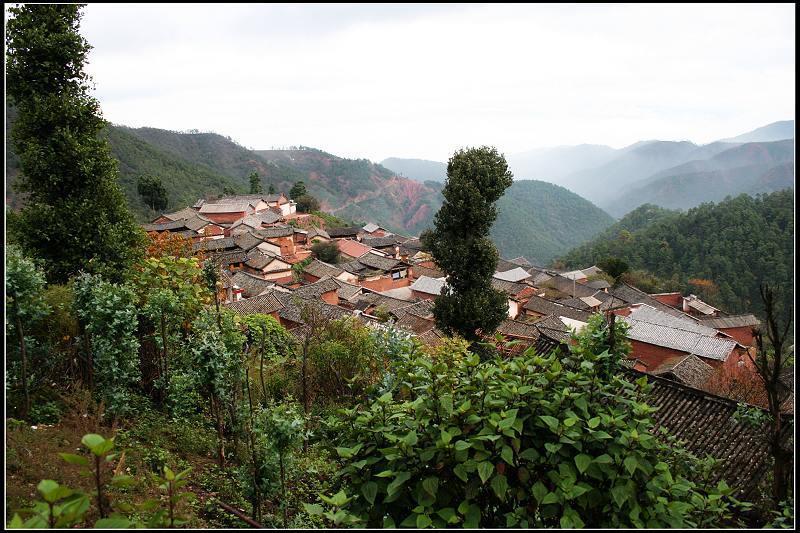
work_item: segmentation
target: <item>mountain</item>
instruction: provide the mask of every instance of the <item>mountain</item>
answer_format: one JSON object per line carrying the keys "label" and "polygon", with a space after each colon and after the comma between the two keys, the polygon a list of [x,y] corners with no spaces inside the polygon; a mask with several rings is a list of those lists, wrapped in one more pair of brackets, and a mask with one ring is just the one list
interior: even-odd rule
{"label": "mountain", "polygon": [[696,145],[687,141],[676,142],[672,141],[655,141],[642,144],[628,150],[605,164],[598,167],[581,170],[564,177],[559,183],[603,208],[612,205],[614,201],[628,186],[661,170],[684,162],[688,154],[697,149]]}
{"label": "mountain", "polygon": [[584,169],[596,167],[605,164],[617,155],[617,151],[607,146],[599,145],[584,144],[575,146],[563,146],[530,150],[526,152],[508,155],[507,160],[516,180],[541,180],[553,183],[560,183],[561,178]]}
{"label": "mountain", "polygon": [[794,138],[794,120],[778,121],[732,138],[720,140],[723,142],[736,142],[740,143],[763,142],[767,142],[776,141]]}
{"label": "mountain", "polygon": [[608,257],[617,257],[627,262],[634,269],[640,269],[680,285],[682,291],[700,294],[698,286],[689,284],[691,279],[710,280],[714,284],[700,296],[729,313],[763,311],[758,290],[760,282],[769,282],[775,286],[786,317],[793,301],[794,202],[792,190],[785,190],[755,197],[744,194],[715,204],[707,203],[683,212],[667,211],[648,204],[639,207],[590,241],[574,249],[562,258],[567,266],[576,268],[594,264]]}
{"label": "mountain", "polygon": [[441,162],[419,159],[392,158],[384,159],[380,164],[401,176],[404,176],[420,182],[431,181],[444,182],[447,174],[447,164]]}
{"label": "mountain", "polygon": [[784,140],[775,142],[742,144],[719,153],[708,159],[696,160],[661,171],[646,179],[632,185],[630,189],[621,195],[606,208],[613,216],[621,216],[641,204],[650,203],[673,209],[687,209],[705,202],[717,202],[728,196],[735,196],[742,193],[753,194],[778,190],[794,185],[794,140]]}
{"label": "mountain", "polygon": [[497,203],[498,217],[492,228],[491,235],[503,257],[511,258],[523,255],[530,261],[543,266],[547,265],[557,256],[587,240],[614,223],[614,219],[606,213],[586,200],[564,188],[553,184],[535,180],[520,180],[514,182]]}

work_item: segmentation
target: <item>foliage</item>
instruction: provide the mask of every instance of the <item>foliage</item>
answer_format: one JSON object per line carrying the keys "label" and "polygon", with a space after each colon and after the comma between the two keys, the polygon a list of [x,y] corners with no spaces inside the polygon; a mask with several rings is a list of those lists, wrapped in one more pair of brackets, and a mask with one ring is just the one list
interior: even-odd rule
{"label": "foliage", "polygon": [[254,171],[249,174],[248,178],[250,187],[249,192],[251,194],[259,194],[263,193],[263,189],[260,178],[258,172]]}
{"label": "foliage", "polygon": [[[7,86],[9,97],[19,112],[10,135],[22,168],[15,184],[19,191],[27,194],[23,208],[9,228],[11,237],[27,251],[43,260],[48,281],[63,283],[81,270],[97,273],[112,281],[121,281],[126,270],[141,253],[145,233],[135,223],[117,183],[117,169],[107,141],[98,136],[105,126],[97,100],[89,95],[89,78],[83,71],[90,45],[78,33],[82,5],[40,5],[27,4],[11,8],[7,28]],[[52,236],[58,234],[58,243],[54,244]]]}
{"label": "foliage", "polygon": [[335,242],[319,242],[312,245],[311,250],[313,256],[319,260],[331,264],[337,264],[340,260],[340,254],[339,249]]}
{"label": "foliage", "polygon": [[615,257],[609,257],[597,263],[598,267],[616,280],[622,278],[620,277],[631,269],[625,261]]}
{"label": "foliage", "polygon": [[[514,359],[498,358],[481,363],[476,354],[452,359],[451,365],[421,357],[402,357],[393,369],[399,383],[393,390],[342,412],[337,450],[344,463],[334,497],[322,497],[334,525],[353,523],[370,527],[443,527],[454,524],[469,527],[698,527],[727,524],[733,503],[728,486],[704,487],[686,478],[693,461],[653,437],[653,408],[640,401],[648,385],[644,379],[631,384],[617,375],[602,378],[596,370],[610,354],[587,351],[584,342],[562,361],[556,354],[538,355],[529,350]],[[313,503],[308,510],[322,515],[324,508]]]}
{"label": "foliage", "polygon": [[437,264],[447,275],[448,281],[440,296],[436,298],[433,313],[438,327],[447,334],[457,333],[471,341],[479,339],[481,333],[491,333],[507,315],[507,300],[502,293],[491,287],[491,280],[495,270],[498,257],[497,251],[488,237],[489,231],[497,216],[495,203],[512,183],[512,175],[503,156],[495,148],[483,147],[457,151],[448,163],[448,177],[443,192],[445,200],[435,218],[435,229],[427,235],[425,244],[430,250]]}
{"label": "foliage", "polygon": [[794,506],[792,498],[788,498],[780,503],[779,510],[773,511],[775,518],[767,527],[772,528],[790,529],[794,528]]}
{"label": "foliage", "polygon": [[290,190],[289,195],[291,199],[296,200],[301,197],[308,194],[304,182],[301,180],[294,184],[294,185]]}
{"label": "foliage", "polygon": [[22,254],[21,250],[15,245],[10,245],[7,250],[5,284],[6,282],[6,305],[9,315],[6,324],[6,332],[9,339],[17,338],[19,355],[21,365],[19,375],[15,372],[9,372],[12,380],[20,383],[24,398],[21,408],[22,418],[27,417],[30,409],[30,385],[31,373],[29,369],[30,360],[28,354],[28,349],[30,342],[26,340],[25,326],[34,326],[44,318],[50,312],[50,308],[45,302],[42,297],[45,284],[44,274],[40,268]]}
{"label": "foliage", "polygon": [[99,277],[84,273],[79,276],[74,284],[76,313],[85,327],[91,343],[93,380],[105,401],[109,414],[115,417],[130,415],[132,406],[129,390],[137,385],[141,379],[138,354],[139,342],[136,334],[138,326],[136,298],[133,290],[129,286],[110,283]]}
{"label": "foliage", "polygon": [[[730,313],[754,312],[763,318],[764,308],[758,289],[763,281],[776,287],[778,317],[785,321],[790,315],[788,310],[793,300],[793,221],[794,205],[793,192],[789,190],[754,197],[743,195],[714,204],[703,204],[684,213],[666,211],[647,205],[639,207],[592,241],[573,250],[564,258],[570,267],[585,267],[610,256],[626,261],[635,270],[644,270],[660,278],[678,282],[678,291],[690,292],[689,280],[694,278],[713,282],[717,294],[709,294],[709,303]],[[619,238],[622,231],[627,231],[628,238]]]}
{"label": "foliage", "polygon": [[[261,402],[265,403],[276,397],[276,390],[272,387],[267,387],[267,383],[274,384],[273,373],[270,368],[270,364],[281,360],[290,355],[293,339],[287,330],[272,316],[261,314],[246,315],[243,320],[247,328],[247,336],[249,351],[253,358],[258,360],[258,378]],[[265,361],[268,365],[265,372]]]}
{"label": "foliage", "polygon": [[523,256],[533,263],[542,266],[548,265],[555,258],[582,244],[614,223],[614,219],[604,211],[584,198],[561,186],[541,181],[524,179],[515,181],[497,202],[498,218],[491,230],[491,237],[503,257],[511,258]]}
{"label": "foliage", "polygon": [[159,176],[143,175],[137,181],[137,191],[147,205],[152,211],[157,212],[166,209],[168,202],[168,197],[167,192]]}
{"label": "foliage", "polygon": [[320,206],[319,200],[312,196],[308,194],[304,194],[296,198],[297,206],[297,210],[302,213],[312,213],[320,210]]}

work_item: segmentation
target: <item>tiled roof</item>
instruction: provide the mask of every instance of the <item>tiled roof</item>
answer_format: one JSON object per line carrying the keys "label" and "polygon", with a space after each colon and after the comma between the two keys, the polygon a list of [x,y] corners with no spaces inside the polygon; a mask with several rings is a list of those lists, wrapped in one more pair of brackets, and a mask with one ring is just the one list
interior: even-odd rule
{"label": "tiled roof", "polygon": [[381,228],[378,225],[370,222],[365,225],[362,229],[366,232],[371,233]]}
{"label": "tiled roof", "polygon": [[335,277],[341,274],[344,270],[325,262],[323,262],[315,258],[313,261],[304,267],[304,271],[319,278],[327,276]]}
{"label": "tiled roof", "polygon": [[186,219],[184,223],[187,228],[196,231],[214,222],[198,214],[194,215],[196,216]]}
{"label": "tiled roof", "polygon": [[304,324],[302,317],[303,309],[307,306],[313,307],[321,311],[324,316],[330,319],[337,319],[346,316],[352,316],[351,312],[338,306],[328,304],[321,300],[309,299],[304,299],[293,293],[285,294],[287,293],[280,294],[276,293],[276,295],[285,306],[279,310],[279,316],[286,320],[300,324]]}
{"label": "tiled roof", "polygon": [[445,277],[444,272],[437,268],[433,268],[427,267],[421,265],[413,264],[412,267],[415,277],[427,276],[432,278],[436,278]]}
{"label": "tiled roof", "polygon": [[330,239],[330,235],[323,229],[319,228],[313,228],[307,231],[307,239],[310,241],[317,237],[321,237],[326,239]]}
{"label": "tiled roof", "polygon": [[193,244],[193,251],[204,250],[211,251],[232,250],[236,248],[234,238],[228,237],[227,238],[217,239],[207,239]]}
{"label": "tiled roof", "polygon": [[245,225],[255,229],[260,229],[263,224],[273,224],[278,222],[282,218],[278,215],[270,210],[266,210],[256,213],[244,217],[232,225],[231,228],[235,228],[241,225]]}
{"label": "tiled roof", "polygon": [[252,232],[248,231],[234,236],[234,241],[238,247],[246,251],[248,251],[254,248],[263,242],[263,238],[255,236]]}
{"label": "tiled roof", "polygon": [[504,335],[514,337],[521,337],[533,339],[538,339],[540,335],[538,328],[534,324],[513,320],[504,320],[498,327],[496,331]]}
{"label": "tiled roof", "polygon": [[291,236],[294,234],[294,229],[290,226],[285,226],[283,227],[276,227],[266,228],[255,230],[252,233],[256,235],[265,239],[273,238],[277,238]]}
{"label": "tiled roof", "polygon": [[372,307],[382,307],[388,311],[392,311],[395,309],[408,306],[410,302],[375,293],[368,293],[359,297],[356,301],[356,308],[362,310]]}
{"label": "tiled roof", "polygon": [[495,271],[498,272],[504,272],[518,268],[519,266],[518,264],[511,262],[502,258],[498,258],[498,259]]}
{"label": "tiled roof", "polygon": [[570,296],[579,297],[591,296],[595,294],[596,290],[580,283],[575,282],[561,275],[555,275],[549,279],[540,283],[538,282],[533,282],[536,286],[545,288],[545,292],[547,293],[547,288],[551,287],[562,293]]}
{"label": "tiled roof", "polygon": [[215,263],[223,267],[226,267],[235,263],[243,263],[247,261],[247,253],[242,250],[234,250],[225,252],[214,254],[214,259]]}
{"label": "tiled roof", "polygon": [[387,272],[400,266],[405,266],[402,262],[392,258],[382,256],[372,253],[368,253],[359,257],[357,261],[370,268]]}
{"label": "tiled roof", "polygon": [[491,280],[491,286],[496,289],[505,293],[511,296],[515,296],[531,286],[523,283],[517,283],[503,280],[493,277]]}
{"label": "tiled roof", "polygon": [[[370,247],[364,245],[357,241],[348,239],[335,241],[340,252],[350,257],[356,258],[356,259],[370,252]],[[329,232],[333,230],[329,230]]]}
{"label": "tiled roof", "polygon": [[760,321],[753,314],[746,314],[744,315],[733,315],[735,316],[701,318],[700,323],[710,328],[719,329],[735,328],[751,326],[752,327],[760,325]]}
{"label": "tiled roof", "polygon": [[362,294],[362,287],[334,278],[332,279],[339,287],[337,294],[341,300],[354,301],[358,296]]}
{"label": "tiled roof", "polygon": [[644,322],[626,317],[619,317],[630,325],[627,335],[630,339],[671,349],[712,359],[724,361],[737,345],[735,341],[721,338],[711,337],[687,330]]}
{"label": "tiled roof", "polygon": [[[652,387],[646,398],[648,405],[659,408],[651,415],[655,421],[655,435],[660,438],[659,428],[663,427],[672,435],[684,442],[688,450],[698,457],[709,455],[722,461],[718,468],[714,469],[711,474],[710,484],[714,485],[720,480],[725,480],[727,484],[736,490],[734,496],[740,499],[746,499],[755,491],[765,475],[770,471],[771,457],[769,447],[764,436],[768,431],[767,426],[753,427],[746,421],[737,421],[734,415],[738,407],[737,402],[707,393],[674,381],[628,369],[623,371],[634,380],[644,375]],[[792,446],[793,423],[784,423],[782,444],[789,450]],[[791,416],[784,415],[787,421],[793,420]]]}
{"label": "tiled roof", "polygon": [[611,284],[605,280],[601,279],[590,281],[586,283],[586,287],[587,286],[594,289],[605,289],[611,287]]}
{"label": "tiled roof", "polygon": [[409,250],[419,251],[423,251],[423,246],[421,242],[418,238],[414,238],[406,240],[402,243],[403,247]]}
{"label": "tiled roof", "polygon": [[425,276],[421,276],[410,285],[411,290],[433,295],[439,295],[446,284],[444,280],[432,278]]}
{"label": "tiled roof", "polygon": [[527,279],[531,277],[531,275],[521,267],[517,266],[516,268],[504,271],[499,271],[492,275],[494,279],[498,279],[503,281],[518,282]]}
{"label": "tiled roof", "polygon": [[669,377],[671,375],[680,382],[696,388],[702,388],[708,381],[711,377],[714,371],[711,366],[695,355],[686,355],[669,358],[653,369],[648,369],[648,373],[659,376]]}
{"label": "tiled roof", "polygon": [[260,270],[264,268],[279,257],[271,254],[255,251],[249,255],[246,264],[248,266]]}
{"label": "tiled roof", "polygon": [[229,213],[246,212],[254,209],[250,202],[215,203],[204,203],[200,209],[200,213]]}
{"label": "tiled roof", "polygon": [[394,309],[390,312],[399,319],[401,319],[407,314],[412,314],[416,316],[429,319],[433,317],[432,310],[434,305],[434,301],[425,299],[415,303]]}
{"label": "tiled roof", "polygon": [[551,315],[562,316],[583,322],[587,322],[592,313],[572,307],[566,306],[554,301],[542,297],[534,294],[524,305],[524,309],[545,315]]}
{"label": "tiled roof", "polygon": [[687,315],[677,316],[661,311],[647,304],[642,304],[632,310],[629,316],[631,319],[658,325],[685,330],[704,335],[714,337],[718,333],[715,329],[708,327],[697,321],[692,319]]}
{"label": "tiled roof", "polygon": [[383,237],[363,237],[361,241],[364,245],[376,248],[392,247],[397,246],[398,242],[395,236],[385,236]]}
{"label": "tiled roof", "polygon": [[298,288],[292,293],[304,299],[318,299],[325,293],[339,290],[339,285],[330,277],[325,277],[313,283]]}
{"label": "tiled roof", "polygon": [[343,228],[328,228],[327,231],[331,238],[352,237],[356,237],[362,228],[359,227],[347,227]]}
{"label": "tiled roof", "polygon": [[265,290],[275,286],[274,283],[242,271],[237,271],[232,277],[232,282],[239,287],[243,289],[245,298],[250,298],[262,293]]}
{"label": "tiled roof", "polygon": [[424,318],[411,313],[405,313],[395,324],[396,326],[413,332],[418,335],[422,334],[434,328],[435,328],[435,320]]}
{"label": "tiled roof", "polygon": [[593,266],[583,269],[582,268],[582,272],[588,277],[589,276],[596,275],[603,272],[600,268],[594,265]]}
{"label": "tiled roof", "polygon": [[524,256],[522,256],[512,259],[510,259],[509,262],[516,264],[523,267],[529,267],[533,266],[531,262],[527,260]]}
{"label": "tiled roof", "polygon": [[238,314],[242,315],[253,314],[269,314],[281,309],[285,306],[276,295],[276,292],[269,292],[265,294],[225,304],[225,305]]}
{"label": "tiled roof", "polygon": [[[615,298],[629,304],[643,303],[648,305],[673,316],[692,319],[686,314],[668,305],[664,304],[646,293],[634,287],[623,282],[616,287],[609,288],[609,291]],[[619,305],[617,302],[615,306]]]}
{"label": "tiled roof", "polygon": [[690,307],[696,310],[705,315],[712,315],[719,310],[714,307],[709,305],[693,295],[689,295],[691,296],[684,298],[684,302]]}
{"label": "tiled roof", "polygon": [[579,280],[586,279],[587,275],[583,271],[579,270],[567,272],[560,273],[562,274],[560,275],[570,280]]}
{"label": "tiled roof", "polygon": [[143,229],[148,232],[153,231],[168,231],[186,228],[185,221],[186,220],[180,219],[172,221],[160,223],[156,223],[142,224]]}

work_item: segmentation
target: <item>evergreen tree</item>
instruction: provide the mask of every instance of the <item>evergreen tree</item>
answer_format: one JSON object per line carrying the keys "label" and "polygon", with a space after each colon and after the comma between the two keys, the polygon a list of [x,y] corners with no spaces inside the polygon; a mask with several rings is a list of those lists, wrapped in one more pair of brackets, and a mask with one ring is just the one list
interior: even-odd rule
{"label": "evergreen tree", "polygon": [[447,334],[457,333],[468,340],[477,341],[482,333],[490,333],[507,317],[507,301],[505,295],[491,287],[491,280],[496,268],[498,253],[488,234],[497,215],[495,203],[512,183],[512,175],[503,156],[494,148],[482,147],[458,151],[448,162],[446,185],[442,192],[445,200],[435,218],[433,231],[426,234],[425,241],[439,267],[447,274],[447,283],[440,296],[436,298],[433,313],[438,327]]}
{"label": "evergreen tree", "polygon": [[291,199],[295,200],[302,196],[306,195],[307,191],[303,181],[302,180],[297,182],[290,190],[289,194]]}
{"label": "evergreen tree", "polygon": [[296,198],[297,207],[297,211],[304,213],[310,213],[314,211],[318,211],[320,208],[320,203],[315,197],[305,194]]}
{"label": "evergreen tree", "polygon": [[101,115],[98,101],[89,94],[89,77],[83,72],[87,54],[91,47],[78,31],[81,5],[28,5],[10,8],[6,34],[8,95],[19,114],[10,136],[20,160],[21,173],[17,182],[18,190],[27,194],[25,208],[11,220],[10,238],[18,242],[28,253],[41,259],[49,282],[62,283],[81,269],[102,274],[106,279],[119,280],[126,269],[141,253],[145,235],[135,222],[117,183],[117,164],[111,155],[108,142],[99,136],[106,124]]}
{"label": "evergreen tree", "polygon": [[276,190],[274,184],[270,183],[269,186],[268,190],[268,194],[275,194],[276,192]]}
{"label": "evergreen tree", "polygon": [[249,176],[250,190],[250,194],[259,194],[263,193],[263,190],[260,178],[257,172],[253,171]]}
{"label": "evergreen tree", "polygon": [[166,209],[168,202],[168,197],[167,192],[160,178],[156,176],[140,176],[137,182],[137,191],[149,208],[153,211],[157,212]]}

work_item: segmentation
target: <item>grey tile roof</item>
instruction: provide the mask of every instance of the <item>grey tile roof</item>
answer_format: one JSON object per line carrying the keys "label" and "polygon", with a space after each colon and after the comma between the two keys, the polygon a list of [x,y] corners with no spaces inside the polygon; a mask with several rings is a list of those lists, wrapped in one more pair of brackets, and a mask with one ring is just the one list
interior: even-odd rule
{"label": "grey tile roof", "polygon": [[713,328],[704,325],[698,321],[694,320],[687,315],[680,316],[676,316],[657,309],[647,304],[642,304],[631,311],[629,318],[640,321],[689,331],[703,335],[710,336],[716,336],[718,332]]}
{"label": "grey tile roof", "polygon": [[539,329],[534,324],[513,320],[504,320],[498,327],[496,331],[504,335],[514,337],[523,337],[533,339],[538,339],[540,335]]}
{"label": "grey tile roof", "polygon": [[687,305],[705,315],[711,315],[720,310],[704,302],[695,296],[691,295],[684,299]]}
{"label": "grey tile roof", "polygon": [[526,303],[523,308],[544,315],[552,315],[561,316],[584,322],[587,322],[592,313],[572,307],[567,306],[555,301],[547,299],[537,295],[533,295]]}
{"label": "grey tile roof", "polygon": [[418,335],[423,334],[435,328],[435,320],[424,318],[411,313],[405,313],[395,324],[397,327],[411,331]]}
{"label": "grey tile roof", "polygon": [[372,307],[382,307],[391,312],[395,309],[408,306],[410,302],[403,300],[394,298],[376,293],[367,293],[358,298],[356,302],[356,308],[362,310]]}
{"label": "grey tile roof", "polygon": [[193,217],[185,219],[185,226],[188,228],[196,231],[214,222],[198,214]]}
{"label": "grey tile roof", "polygon": [[431,319],[433,316],[432,311],[434,304],[433,300],[424,299],[409,305],[393,309],[391,313],[401,320],[406,314],[411,314],[423,318]]}
{"label": "grey tile roof", "polygon": [[560,292],[570,296],[579,297],[592,296],[597,290],[585,285],[566,278],[560,275],[556,275],[543,282],[534,282],[535,286],[544,288],[546,294],[548,287],[553,288]]}
{"label": "grey tile roof", "polygon": [[497,278],[491,278],[491,286],[496,289],[505,293],[511,296],[515,296],[530,286],[524,283],[517,283],[509,281],[505,281]]}
{"label": "grey tile roof", "polygon": [[233,250],[237,248],[233,237],[226,237],[228,238],[214,239],[207,239],[193,244],[193,251],[203,250],[212,251]]}
{"label": "grey tile roof", "polygon": [[260,270],[264,268],[272,262],[279,258],[275,255],[259,251],[255,251],[248,255],[248,259],[245,264],[250,267]]}
{"label": "grey tile roof", "polygon": [[279,311],[279,316],[284,319],[299,324],[305,324],[302,318],[303,310],[307,305],[317,309],[326,317],[330,319],[337,319],[346,316],[352,316],[351,312],[341,307],[328,304],[321,300],[309,299],[305,299],[293,293],[275,293],[276,297],[283,303],[283,307]]}
{"label": "grey tile roof", "polygon": [[444,280],[432,278],[425,276],[421,276],[410,285],[411,290],[427,294],[436,295],[440,294],[446,284]]}
{"label": "grey tile roof", "polygon": [[722,329],[744,327],[748,326],[753,327],[760,325],[760,320],[751,314],[746,314],[742,315],[738,315],[722,317],[704,317],[700,319],[700,324],[717,330]]}
{"label": "grey tile roof", "polygon": [[680,382],[696,388],[702,388],[710,379],[714,371],[713,367],[694,355],[676,356],[666,360],[656,368],[650,369],[646,371],[654,375],[670,378],[670,376]]}
{"label": "grey tile roof", "polygon": [[241,225],[245,225],[255,229],[260,229],[263,224],[275,224],[282,218],[275,213],[269,210],[265,210],[258,213],[255,213],[244,217],[233,224],[232,224],[231,228],[235,228]]}
{"label": "grey tile roof", "polygon": [[692,331],[635,320],[628,317],[619,317],[629,325],[628,335],[630,339],[708,358],[717,360],[724,361],[737,345],[735,341],[703,335]]}
{"label": "grey tile roof", "polygon": [[319,228],[313,228],[307,231],[307,239],[310,241],[317,237],[321,237],[327,239],[331,239],[330,235],[323,229]]}
{"label": "grey tile roof", "polygon": [[241,202],[219,203],[204,203],[200,209],[200,213],[204,214],[207,213],[227,213],[246,212],[251,210],[255,207],[250,202],[245,201]]}
{"label": "grey tile roof", "polygon": [[[617,299],[629,304],[642,303],[649,305],[654,308],[677,317],[693,319],[692,317],[668,305],[664,304],[646,293],[632,286],[622,282],[616,287],[609,288],[608,291]],[[619,303],[615,303],[615,306],[619,306]]]}
{"label": "grey tile roof", "polygon": [[247,253],[239,249],[213,254],[214,262],[223,267],[226,267],[232,264],[246,262],[248,258]]}
{"label": "grey tile roof", "polygon": [[224,304],[229,308],[238,314],[242,315],[255,314],[269,314],[281,309],[285,306],[276,295],[277,293],[273,291],[262,295]]}
{"label": "grey tile roof", "polygon": [[363,244],[377,249],[381,248],[394,247],[399,244],[396,237],[392,235],[393,236],[375,237],[363,237],[361,241]]}
{"label": "grey tile roof", "polygon": [[366,232],[371,233],[375,231],[381,227],[379,225],[370,222],[365,225],[362,229]]}
{"label": "grey tile roof", "polygon": [[313,283],[295,289],[292,294],[300,297],[304,299],[319,299],[324,293],[336,291],[341,287],[330,277],[325,277]]}
{"label": "grey tile roof", "polygon": [[250,298],[258,295],[267,289],[275,286],[274,283],[258,277],[243,271],[238,271],[232,275],[231,279],[233,283],[244,290],[244,298]]}
{"label": "grey tile roof", "polygon": [[610,288],[611,284],[606,281],[607,280],[599,279],[598,280],[588,281],[585,286],[595,289],[603,289]]}
{"label": "grey tile roof", "polygon": [[357,299],[362,293],[362,287],[334,278],[333,277],[333,281],[340,287],[337,291],[338,296],[341,300],[345,300],[351,302]]}
{"label": "grey tile roof", "polygon": [[257,236],[249,231],[244,233],[239,234],[233,237],[235,242],[238,247],[246,251],[249,251],[257,246],[263,242],[263,238]]}
{"label": "grey tile roof", "polygon": [[335,277],[341,274],[343,270],[335,266],[317,259],[314,259],[313,261],[304,267],[304,271],[319,278],[322,278],[326,276]]}
{"label": "grey tile roof", "polygon": [[413,264],[412,267],[415,277],[428,276],[426,277],[436,278],[445,277],[444,272],[437,268],[426,267],[418,264]]}
{"label": "grey tile roof", "polygon": [[181,229],[186,228],[185,219],[179,219],[174,221],[159,223],[154,223],[142,224],[143,229],[148,232],[153,231],[169,231]]}
{"label": "grey tile roof", "polygon": [[504,272],[512,270],[519,268],[520,265],[504,259],[499,257],[495,271],[498,272]]}
{"label": "grey tile roof", "polygon": [[294,229],[290,226],[284,226],[282,227],[278,227],[266,228],[255,230],[254,229],[252,233],[257,236],[261,237],[265,239],[272,238],[277,238],[291,236],[294,234]]}
{"label": "grey tile roof", "polygon": [[373,253],[367,253],[357,259],[356,261],[370,268],[387,272],[398,267],[403,267],[405,264],[395,259],[379,256]]}
{"label": "grey tile roof", "polygon": [[352,237],[357,236],[361,229],[360,227],[347,227],[343,228],[329,228],[326,230],[331,238]]}
{"label": "grey tile roof", "polygon": [[[685,443],[686,448],[695,455],[701,457],[709,455],[722,461],[712,472],[710,481],[712,485],[723,479],[735,490],[734,496],[740,499],[747,499],[754,494],[766,474],[770,471],[771,457],[769,446],[763,436],[767,431],[767,426],[754,427],[745,421],[738,421],[734,415],[738,407],[738,403],[674,381],[629,369],[622,372],[634,381],[644,375],[652,387],[646,398],[647,403],[658,409],[651,415],[655,421],[655,434],[659,439],[664,438],[658,431],[661,427]],[[788,449],[792,449],[793,419],[792,415],[783,415],[787,422],[783,426],[782,445]]]}
{"label": "grey tile roof", "polygon": [[519,282],[527,279],[531,277],[529,273],[521,267],[517,266],[516,268],[504,271],[499,271],[494,273],[492,278],[506,281],[515,282]]}

